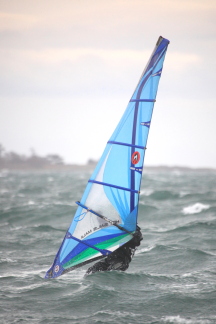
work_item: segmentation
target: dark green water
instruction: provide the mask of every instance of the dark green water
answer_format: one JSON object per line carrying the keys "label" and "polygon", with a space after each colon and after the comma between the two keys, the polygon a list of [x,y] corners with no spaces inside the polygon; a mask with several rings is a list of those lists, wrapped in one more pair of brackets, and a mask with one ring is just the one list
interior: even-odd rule
{"label": "dark green water", "polygon": [[4,172],[0,174],[0,319],[0,323],[50,323],[54,324],[69,323],[97,323],[136,324],[147,323],[151,324],[168,323],[202,324],[216,323],[216,172],[168,172],[154,172],[146,171],[143,177],[142,189],[140,198],[139,221],[144,239],[127,272],[116,272],[100,273],[84,278],[86,268],[80,268],[55,280],[43,280],[44,275],[52,262],[76,209],[75,201],[80,199],[90,174],[78,172],[58,173],[12,173]]}

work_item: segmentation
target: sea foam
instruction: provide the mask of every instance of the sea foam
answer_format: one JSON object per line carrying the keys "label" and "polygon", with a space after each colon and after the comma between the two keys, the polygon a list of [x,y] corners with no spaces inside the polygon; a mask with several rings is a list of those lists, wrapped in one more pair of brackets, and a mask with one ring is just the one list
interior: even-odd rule
{"label": "sea foam", "polygon": [[202,212],[204,210],[206,210],[210,208],[210,207],[211,206],[200,203],[196,203],[187,207],[183,208],[182,213],[186,215],[189,214],[194,214]]}

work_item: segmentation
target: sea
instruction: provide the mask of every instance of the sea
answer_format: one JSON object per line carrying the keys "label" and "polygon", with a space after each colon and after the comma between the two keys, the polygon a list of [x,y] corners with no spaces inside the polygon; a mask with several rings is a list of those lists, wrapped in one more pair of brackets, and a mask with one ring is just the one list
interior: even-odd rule
{"label": "sea", "polygon": [[67,323],[80,324],[146,324],[216,324],[216,171],[212,170],[156,169],[146,168],[143,175],[140,197],[138,222],[143,234],[143,240],[126,272],[112,271],[85,276],[87,267],[79,268],[55,279],[45,280],[44,275],[52,263],[76,210],[75,201],[80,200],[92,170],[42,171],[12,171],[4,170],[0,172],[0,324],[12,323],[55,324]]}

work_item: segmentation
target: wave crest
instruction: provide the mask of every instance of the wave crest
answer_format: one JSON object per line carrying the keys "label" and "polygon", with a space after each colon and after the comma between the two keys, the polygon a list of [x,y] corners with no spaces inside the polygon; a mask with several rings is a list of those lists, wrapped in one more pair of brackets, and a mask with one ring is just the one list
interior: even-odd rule
{"label": "wave crest", "polygon": [[187,207],[183,208],[182,213],[185,215],[190,214],[194,214],[202,212],[204,210],[206,210],[210,208],[210,205],[206,205],[201,203],[196,203]]}

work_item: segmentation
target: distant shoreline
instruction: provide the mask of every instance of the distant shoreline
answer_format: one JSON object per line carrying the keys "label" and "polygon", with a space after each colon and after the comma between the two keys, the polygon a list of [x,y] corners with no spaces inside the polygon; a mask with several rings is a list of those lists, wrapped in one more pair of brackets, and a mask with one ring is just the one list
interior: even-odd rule
{"label": "distant shoreline", "polygon": [[[35,153],[34,149],[31,150],[31,154],[32,155],[28,156],[11,151],[6,151],[2,144],[0,144],[0,172],[9,171],[37,172],[42,171],[52,172],[53,171],[58,172],[73,171],[77,171],[92,172],[97,165],[98,161],[91,158],[84,164],[67,164],[62,157],[57,154],[49,154],[45,156],[40,156]],[[216,171],[216,168],[204,167],[199,167],[175,166],[177,165],[171,166],[162,165],[154,166],[144,165],[143,171],[161,171],[159,172],[167,171],[176,171],[189,172],[194,171],[198,172],[209,171]]]}
{"label": "distant shoreline", "polygon": [[[52,172],[52,171],[56,172],[75,171],[93,171],[96,165],[96,163],[92,163],[83,165],[75,164],[52,165],[42,167],[24,166],[17,165],[9,166],[0,167],[0,172],[21,171],[32,172],[47,171]],[[158,166],[144,166],[143,172],[148,171],[169,171],[190,172],[197,171],[195,172],[211,171],[216,172],[216,168],[200,167],[196,167],[174,166],[166,166],[160,165]]]}

